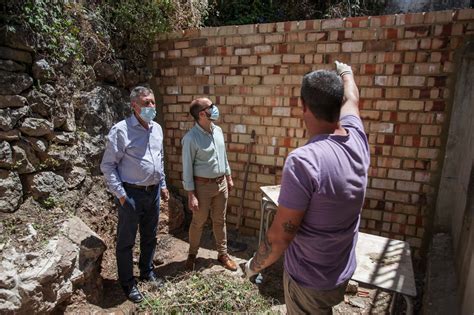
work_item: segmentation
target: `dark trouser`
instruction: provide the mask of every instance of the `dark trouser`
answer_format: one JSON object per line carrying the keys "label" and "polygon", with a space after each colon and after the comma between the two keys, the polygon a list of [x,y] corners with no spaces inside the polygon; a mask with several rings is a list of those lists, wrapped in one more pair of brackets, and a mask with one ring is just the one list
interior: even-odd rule
{"label": "dark trouser", "polygon": [[153,258],[157,241],[156,237],[160,207],[160,189],[158,185],[153,191],[147,191],[136,188],[126,187],[127,199],[122,207],[119,202],[116,253],[118,273],[120,284],[125,288],[129,288],[134,285],[133,266],[133,248],[138,227],[140,230],[140,257],[139,261],[140,277],[147,277],[153,272]]}
{"label": "dark trouser", "polygon": [[285,270],[283,279],[285,299],[288,315],[299,314],[332,314],[332,307],[338,304],[344,300],[344,294],[349,281],[345,282],[339,286],[331,290],[316,290],[303,287],[297,284]]}

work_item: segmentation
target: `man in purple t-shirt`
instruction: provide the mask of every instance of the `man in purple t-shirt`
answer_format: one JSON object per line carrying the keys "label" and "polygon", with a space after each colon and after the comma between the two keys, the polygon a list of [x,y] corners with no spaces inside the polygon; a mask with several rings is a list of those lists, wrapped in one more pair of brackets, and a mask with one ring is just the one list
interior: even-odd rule
{"label": "man in purple t-shirt", "polygon": [[359,95],[350,66],[336,61],[337,73],[325,70],[315,71],[304,76],[301,89],[301,101],[303,108],[303,116],[310,139],[307,144],[291,152],[287,158],[283,171],[278,210],[271,226],[257,253],[245,266],[245,275],[249,278],[276,261],[285,250],[284,291],[288,314],[332,314],[332,306],[341,302],[348,282],[356,268],[355,252],[361,212],[365,195],[369,162],[369,149],[358,107]]}

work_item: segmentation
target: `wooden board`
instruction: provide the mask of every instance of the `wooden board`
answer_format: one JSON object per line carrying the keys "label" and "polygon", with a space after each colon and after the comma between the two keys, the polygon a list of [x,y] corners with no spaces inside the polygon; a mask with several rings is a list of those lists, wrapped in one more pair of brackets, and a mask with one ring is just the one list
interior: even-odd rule
{"label": "wooden board", "polygon": [[[359,232],[359,238],[356,247],[357,268],[352,278],[353,280],[376,286],[380,288],[411,296],[416,296],[416,290],[412,265],[410,247],[407,242]],[[260,187],[264,197],[278,207],[278,198],[281,185],[265,186]]]}

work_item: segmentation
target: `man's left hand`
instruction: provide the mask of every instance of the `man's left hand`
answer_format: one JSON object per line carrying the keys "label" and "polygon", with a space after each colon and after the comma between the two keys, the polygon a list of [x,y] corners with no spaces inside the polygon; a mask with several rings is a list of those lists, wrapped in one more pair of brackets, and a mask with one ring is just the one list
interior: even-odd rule
{"label": "man's left hand", "polygon": [[234,186],[234,184],[231,176],[229,175],[227,176],[226,176],[228,191],[231,191]]}
{"label": "man's left hand", "polygon": [[161,191],[161,196],[163,201],[168,201],[169,199],[169,192],[167,188],[162,188]]}

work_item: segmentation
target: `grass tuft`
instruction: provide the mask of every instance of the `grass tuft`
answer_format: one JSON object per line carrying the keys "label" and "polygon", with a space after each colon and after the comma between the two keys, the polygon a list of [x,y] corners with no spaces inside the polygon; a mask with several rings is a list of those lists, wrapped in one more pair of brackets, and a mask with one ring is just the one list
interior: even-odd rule
{"label": "grass tuft", "polygon": [[150,311],[154,313],[179,314],[184,313],[227,313],[231,312],[260,313],[268,312],[274,304],[273,299],[262,296],[258,291],[258,288],[247,280],[230,275],[226,273],[214,273],[210,275],[204,275],[200,273],[193,272],[181,275],[165,282],[165,286],[158,291],[148,293],[145,303],[140,304],[140,308],[144,311]]}

